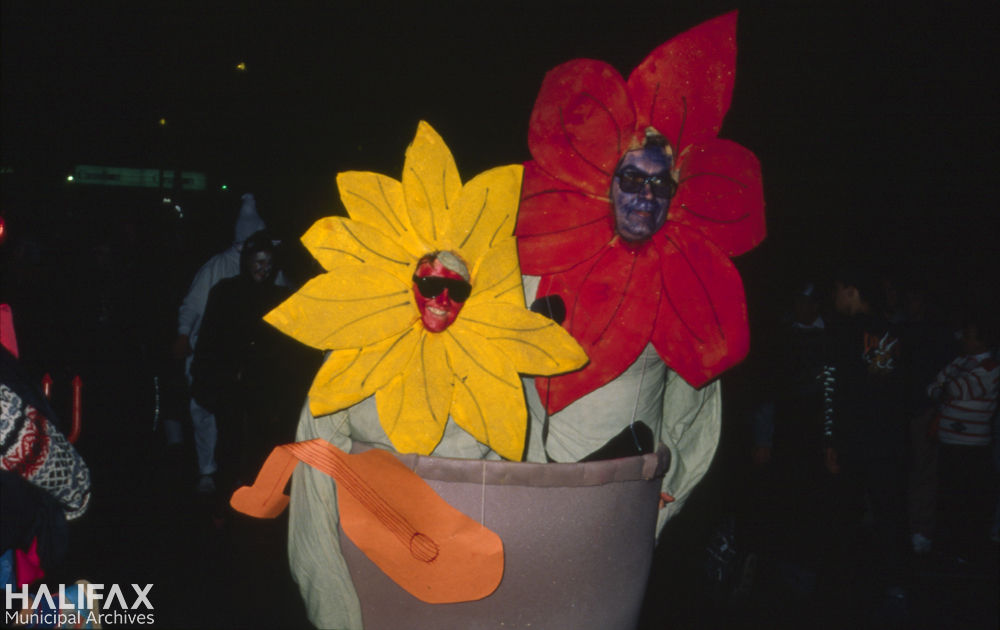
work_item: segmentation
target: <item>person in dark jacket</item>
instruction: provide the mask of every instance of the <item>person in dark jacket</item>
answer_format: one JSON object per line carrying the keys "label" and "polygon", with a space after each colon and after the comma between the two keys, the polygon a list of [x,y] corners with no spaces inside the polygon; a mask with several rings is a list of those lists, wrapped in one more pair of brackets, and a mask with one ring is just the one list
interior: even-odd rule
{"label": "person in dark jacket", "polygon": [[218,420],[218,438],[216,456],[219,466],[215,481],[225,500],[240,480],[248,484],[272,448],[278,444],[293,441],[299,408],[322,358],[320,353],[286,336],[261,319],[292,294],[289,288],[275,284],[276,269],[273,242],[266,231],[260,230],[245,241],[241,254],[240,275],[219,281],[210,291],[197,347],[192,362],[192,393],[197,403],[212,412]]}
{"label": "person in dark jacket", "polygon": [[[871,511],[873,544],[869,572],[878,587],[885,589],[886,601],[877,614],[887,620],[904,618],[907,614],[903,581],[906,563],[904,462],[908,435],[905,411],[899,340],[876,306],[876,286],[863,271],[840,270],[832,296],[836,311],[842,317],[830,327],[823,372],[824,390],[823,440],[826,469],[839,477],[842,493],[837,504],[847,507],[850,501],[865,498]],[[850,518],[848,510],[840,510],[837,518]],[[839,529],[846,532],[852,523],[844,521]]]}

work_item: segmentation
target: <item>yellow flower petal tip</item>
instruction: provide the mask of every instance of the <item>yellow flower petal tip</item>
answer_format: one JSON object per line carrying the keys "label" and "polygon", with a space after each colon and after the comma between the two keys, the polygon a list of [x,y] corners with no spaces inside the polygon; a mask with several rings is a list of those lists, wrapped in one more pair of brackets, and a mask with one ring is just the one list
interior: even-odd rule
{"label": "yellow flower petal tip", "polygon": [[[382,427],[398,451],[431,454],[440,441],[449,417],[474,437],[508,459],[521,459],[527,424],[527,410],[519,374],[548,375],[579,369],[588,361],[581,347],[557,324],[525,309],[514,231],[523,173],[521,165],[502,166],[482,173],[463,186],[450,150],[435,129],[421,121],[413,143],[408,147],[401,181],[369,172],[341,172],[336,179],[349,218],[331,217],[318,221],[301,239],[327,272],[313,279],[265,318],[269,323],[302,342],[330,352],[309,393],[312,414],[325,415],[350,406],[374,394]],[[468,263],[474,289],[453,323],[441,332],[430,332],[423,326],[411,278],[422,255],[448,249]]]}

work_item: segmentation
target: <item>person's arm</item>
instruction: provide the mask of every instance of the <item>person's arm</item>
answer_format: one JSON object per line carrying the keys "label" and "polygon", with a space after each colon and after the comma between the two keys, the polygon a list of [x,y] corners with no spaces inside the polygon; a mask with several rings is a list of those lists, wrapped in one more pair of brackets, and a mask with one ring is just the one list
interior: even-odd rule
{"label": "person's arm", "polygon": [[[305,603],[310,621],[318,628],[334,628],[340,630],[363,630],[360,603],[340,547],[338,526],[339,515],[335,482],[332,477],[304,463],[299,463],[293,475],[291,493],[288,547],[291,570]],[[307,401],[302,413],[296,437],[297,442],[321,437],[346,452],[350,452],[352,441],[349,434],[349,409],[318,418],[312,416]]]}
{"label": "person's arm", "polygon": [[209,293],[214,283],[210,263],[203,266],[196,274],[179,310],[178,323],[178,336],[192,337],[193,331],[198,329],[207,304]]}
{"label": "person's arm", "polygon": [[698,389],[693,388],[672,370],[668,370],[663,403],[663,421],[661,425],[659,438],[671,451],[671,465],[662,482],[661,491],[673,499],[659,513],[656,532],[658,536],[665,523],[682,509],[689,495],[707,471],[716,451],[721,429],[721,396],[719,382],[715,381]]}
{"label": "person's arm", "polygon": [[[3,454],[10,470],[51,495],[63,508],[66,520],[72,520],[81,516],[88,510],[91,493],[91,478],[89,469],[81,456],[58,428],[55,414],[38,385],[5,347],[0,350],[2,399]],[[26,463],[23,457],[16,454],[32,452],[34,461]]]}
{"label": "person's arm", "polygon": [[934,380],[928,385],[927,394],[930,399],[936,402],[942,402],[942,397],[945,391],[945,385],[950,380],[949,371],[954,366],[955,362],[950,363],[936,375]]}
{"label": "person's arm", "polygon": [[947,385],[945,389],[950,400],[971,400],[986,397],[995,389],[993,378],[981,362],[970,357],[967,363],[961,366],[962,370]]}

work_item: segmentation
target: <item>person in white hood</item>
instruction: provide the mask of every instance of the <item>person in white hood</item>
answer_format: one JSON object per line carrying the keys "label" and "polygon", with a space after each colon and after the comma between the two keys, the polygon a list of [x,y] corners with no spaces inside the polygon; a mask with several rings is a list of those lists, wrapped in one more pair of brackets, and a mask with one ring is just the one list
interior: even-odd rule
{"label": "person in white hood", "polygon": [[[234,242],[232,246],[213,257],[199,269],[180,308],[178,320],[178,335],[173,346],[173,354],[179,360],[185,360],[185,374],[190,386],[191,382],[190,366],[193,350],[196,344],[210,290],[221,280],[240,275],[240,252],[244,241],[252,234],[267,227],[257,212],[255,198],[250,192],[242,196],[243,202],[236,224]],[[192,398],[190,402],[190,412],[194,429],[194,436],[201,478],[198,485],[199,492],[211,492],[215,489],[211,475],[218,469],[214,456],[217,438],[216,420],[212,413],[202,407]],[[178,421],[168,421],[166,426],[168,442],[180,442],[180,429]],[[276,284],[288,286],[284,276],[279,272]]]}

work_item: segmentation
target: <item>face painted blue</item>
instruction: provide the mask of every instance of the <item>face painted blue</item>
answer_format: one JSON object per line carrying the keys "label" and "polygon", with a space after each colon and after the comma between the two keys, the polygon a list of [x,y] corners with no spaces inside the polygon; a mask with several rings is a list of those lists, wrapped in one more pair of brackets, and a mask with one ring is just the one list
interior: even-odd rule
{"label": "face painted blue", "polygon": [[616,228],[619,235],[627,241],[639,241],[649,238],[661,228],[666,220],[670,199],[662,199],[654,195],[651,184],[646,183],[639,192],[629,193],[622,191],[619,186],[619,173],[626,173],[644,176],[656,176],[666,179],[670,178],[671,160],[661,148],[655,147],[631,151],[625,154],[613,179],[611,194],[615,209]]}

